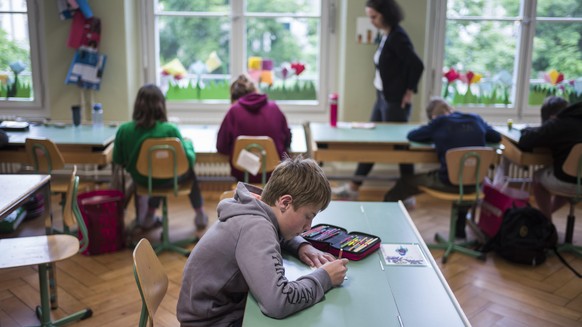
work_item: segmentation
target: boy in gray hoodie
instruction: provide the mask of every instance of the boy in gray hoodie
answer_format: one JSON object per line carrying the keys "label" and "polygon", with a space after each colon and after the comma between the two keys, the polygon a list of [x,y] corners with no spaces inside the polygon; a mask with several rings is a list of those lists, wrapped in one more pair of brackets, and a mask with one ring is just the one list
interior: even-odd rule
{"label": "boy in gray hoodie", "polygon": [[[238,182],[234,197],[220,202],[217,207],[218,221],[204,235],[191,253],[184,269],[182,285],[177,306],[177,316],[182,326],[241,326],[248,292],[252,293],[264,314],[274,318],[282,318],[313,305],[321,300],[327,291],[343,282],[347,269],[347,259],[336,259],[331,255],[316,249],[298,234],[309,229],[316,215],[327,207],[330,201],[331,189],[325,174],[315,161],[298,157],[286,159],[275,169],[264,190]],[[286,278],[281,254],[281,248],[295,255],[307,265],[317,267],[314,271],[292,282]]]}

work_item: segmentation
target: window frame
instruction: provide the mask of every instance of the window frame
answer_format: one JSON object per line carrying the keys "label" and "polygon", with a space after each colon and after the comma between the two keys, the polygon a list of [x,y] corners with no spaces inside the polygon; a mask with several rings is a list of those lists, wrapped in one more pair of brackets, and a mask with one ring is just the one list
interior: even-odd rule
{"label": "window frame", "polygon": [[[582,18],[558,17],[542,17],[538,18],[536,13],[537,1],[533,0],[520,0],[520,8],[517,16],[511,17],[496,18],[481,16],[456,17],[451,20],[465,20],[469,19],[476,20],[482,19],[504,21],[513,21],[519,25],[516,43],[513,82],[515,86],[512,95],[513,103],[510,107],[498,106],[456,106],[457,109],[464,112],[477,113],[487,120],[493,122],[502,122],[508,119],[517,119],[518,121],[539,123],[539,106],[529,106],[528,101],[533,48],[536,29],[536,22],[582,22]],[[440,96],[443,84],[442,77],[444,58],[444,46],[447,20],[447,0],[434,0],[431,4],[430,26],[434,26],[429,39],[429,48],[434,55],[429,61],[430,69],[432,75],[428,85],[427,104],[430,97],[434,95]]]}
{"label": "window frame", "polygon": [[[328,94],[336,89],[336,71],[332,68],[337,66],[337,36],[335,19],[336,15],[336,0],[322,0],[319,32],[320,38],[319,71],[319,89],[316,101],[276,101],[280,108],[288,115],[296,114],[304,119],[307,114],[312,119],[322,118],[327,110]],[[229,16],[231,23],[230,54],[231,76],[237,76],[245,71],[246,65],[246,29],[245,18],[287,16],[283,13],[268,14],[262,13],[251,13],[244,14],[244,0],[231,0],[231,12],[226,14],[222,13],[204,13],[209,17],[215,16],[223,18]],[[142,37],[144,72],[145,82],[159,84],[157,68],[159,65],[157,53],[159,46],[159,39],[156,28],[156,17],[154,5],[155,0],[147,0],[142,7],[142,15],[144,19],[142,25]],[[184,120],[192,120],[195,116],[197,121],[206,121],[219,122],[222,118],[222,113],[226,112],[230,106],[229,101],[211,100],[205,101],[182,101],[178,102],[168,101],[167,106],[170,115]],[[310,14],[294,16],[297,17],[314,17]]]}
{"label": "window frame", "polygon": [[[30,48],[31,65],[30,69],[32,76],[34,100],[30,101],[19,101],[0,99],[0,109],[3,117],[30,116],[45,116],[48,111],[45,105],[45,72],[46,66],[44,58],[41,55],[41,50],[45,49],[40,27],[44,25],[44,19],[42,14],[44,7],[43,1],[39,0],[26,0],[27,8],[28,29]],[[20,11],[2,11],[1,13],[10,14]]]}

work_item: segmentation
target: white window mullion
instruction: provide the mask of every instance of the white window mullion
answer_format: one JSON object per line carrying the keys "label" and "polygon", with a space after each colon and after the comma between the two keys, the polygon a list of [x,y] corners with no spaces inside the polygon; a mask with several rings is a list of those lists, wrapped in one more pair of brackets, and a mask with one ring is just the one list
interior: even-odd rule
{"label": "white window mullion", "polygon": [[519,23],[519,38],[517,44],[516,55],[514,69],[514,76],[515,94],[513,94],[514,100],[514,106],[518,119],[522,119],[524,112],[528,105],[528,98],[530,83],[530,76],[533,44],[535,32],[535,26],[536,6],[537,0],[531,0],[521,2],[521,13],[520,11],[521,20]]}
{"label": "white window mullion", "polygon": [[231,4],[232,5],[231,16],[231,35],[230,43],[231,49],[230,53],[231,71],[231,80],[233,80],[241,74],[246,71],[247,62],[246,61],[247,56],[246,51],[246,28],[245,5],[244,0],[233,0]]}

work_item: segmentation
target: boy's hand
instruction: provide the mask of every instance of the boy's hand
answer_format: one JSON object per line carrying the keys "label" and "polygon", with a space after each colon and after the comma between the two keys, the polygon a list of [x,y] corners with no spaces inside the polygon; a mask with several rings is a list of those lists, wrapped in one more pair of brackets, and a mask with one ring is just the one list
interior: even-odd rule
{"label": "boy's hand", "polygon": [[342,258],[344,259],[338,259],[331,262],[326,263],[321,267],[327,272],[331,279],[333,287],[338,286],[343,283],[348,269],[347,268],[348,259]]}
{"label": "boy's hand", "polygon": [[300,260],[309,266],[319,268],[324,264],[335,260],[334,256],[328,253],[319,250],[315,248],[309,243],[305,243],[300,246],[298,251],[298,255]]}

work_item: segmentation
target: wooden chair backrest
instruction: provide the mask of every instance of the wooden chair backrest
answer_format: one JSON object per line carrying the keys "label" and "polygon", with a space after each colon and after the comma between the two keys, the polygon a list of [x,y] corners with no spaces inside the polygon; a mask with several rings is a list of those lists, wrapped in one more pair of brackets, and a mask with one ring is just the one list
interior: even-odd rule
{"label": "wooden chair backrest", "polygon": [[[279,164],[281,159],[279,156],[275,145],[273,139],[267,136],[242,136],[242,135],[236,138],[232,159],[232,163],[234,167],[242,171],[245,169],[235,164],[242,149],[259,154],[261,150],[265,150],[266,160],[266,171],[269,172],[273,171],[275,167]],[[258,145],[260,148],[248,148],[252,145]]]}
{"label": "wooden chair backrest", "polygon": [[490,167],[493,164],[496,154],[494,149],[489,147],[461,147],[451,149],[446,152],[446,161],[449,178],[449,181],[454,185],[480,185],[487,174]]}
{"label": "wooden chair backrest", "polygon": [[133,262],[134,274],[136,281],[142,300],[142,318],[144,318],[144,306],[147,311],[147,319],[140,319],[140,326],[146,326],[146,320],[149,320],[149,325],[153,327],[153,318],[168,289],[168,278],[164,268],[158,258],[150,243],[147,239],[142,238],[133,251]]}
{"label": "wooden chair backrest", "polygon": [[258,155],[261,160],[262,165],[264,157],[266,161],[265,168],[266,173],[272,172],[281,160],[278,153],[273,139],[267,136],[246,136],[240,135],[235,141],[232,159],[232,166],[241,171],[245,171],[245,169],[237,164],[237,162],[240,152],[245,149]]}
{"label": "wooden chair backrest", "polygon": [[25,141],[25,147],[30,164],[33,166],[35,172],[40,173],[45,173],[49,174],[54,170],[62,169],[65,165],[64,159],[61,153],[55,143],[48,139],[38,138],[27,138]]}
{"label": "wooden chair backrest", "polygon": [[177,180],[179,176],[187,173],[190,168],[188,159],[179,139],[174,137],[167,138],[151,138],[144,141],[141,146],[136,164],[137,171],[142,175],[148,177],[148,186],[151,192],[151,179],[174,179],[174,188],[177,188],[178,184]]}
{"label": "wooden chair backrest", "polygon": [[79,237],[80,247],[79,252],[82,252],[86,250],[89,244],[88,231],[77,202],[77,197],[79,181],[79,176],[76,176],[77,167],[73,165],[73,169],[67,191],[65,204],[63,210],[63,222],[66,232],[70,231],[72,227],[76,225],[79,233],[80,233]]}

